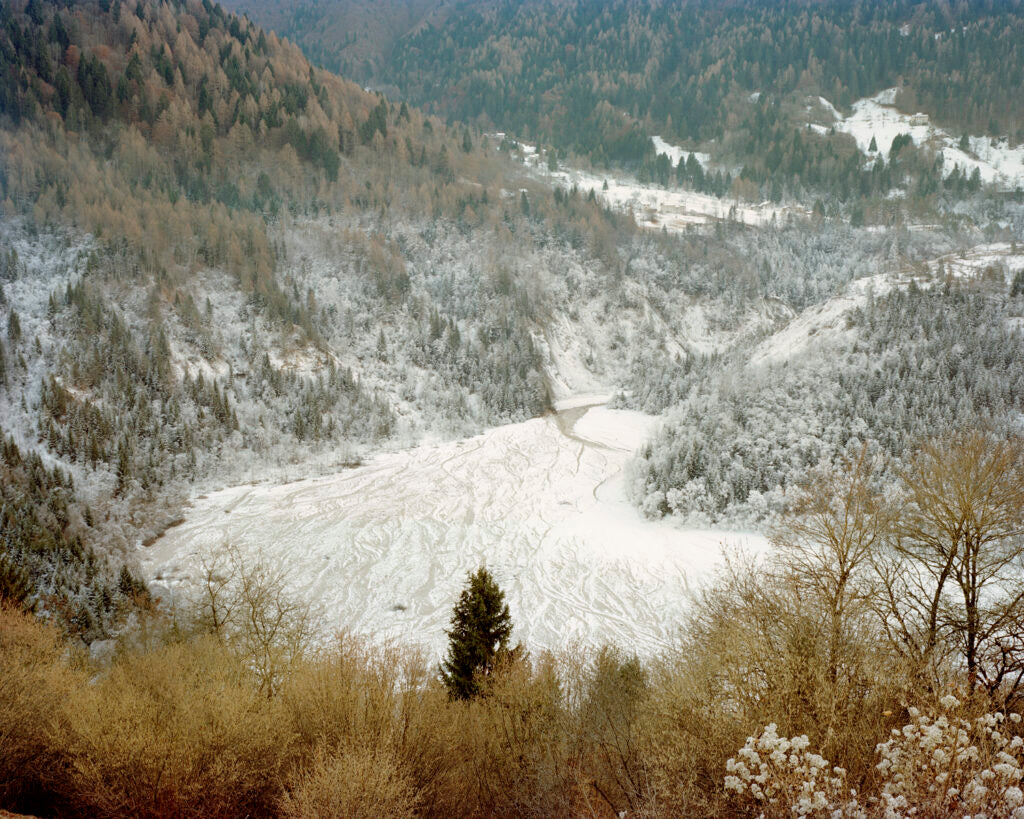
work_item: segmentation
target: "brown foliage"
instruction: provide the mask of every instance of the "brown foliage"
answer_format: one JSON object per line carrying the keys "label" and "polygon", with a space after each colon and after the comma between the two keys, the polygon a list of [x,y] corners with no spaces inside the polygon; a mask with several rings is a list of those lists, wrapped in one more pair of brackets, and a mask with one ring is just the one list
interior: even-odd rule
{"label": "brown foliage", "polygon": [[85,684],[84,679],[70,670],[65,659],[67,650],[58,631],[15,609],[0,605],[0,804],[15,805],[30,799],[45,787],[61,756],[59,747],[53,738],[60,725],[64,704],[74,689]]}
{"label": "brown foliage", "polygon": [[181,816],[212,817],[267,812],[275,801],[295,743],[280,703],[262,696],[247,669],[216,642],[209,638],[169,645],[137,656],[126,656],[94,684],[77,688],[67,705],[60,744],[66,759],[66,780],[60,784],[66,798],[84,814],[116,816]]}
{"label": "brown foliage", "polygon": [[401,773],[395,759],[386,748],[357,747],[343,749],[333,756],[319,756],[308,771],[303,773],[295,784],[283,797],[280,806],[280,816],[292,819],[360,819],[360,817],[385,816],[397,819],[410,819],[417,815],[417,796],[409,778]]}
{"label": "brown foliage", "polygon": [[[480,697],[451,702],[432,665],[408,651],[370,646],[344,635],[329,647],[276,663],[270,686],[249,643],[231,633],[253,617],[234,618],[238,611],[256,611],[256,623],[274,622],[281,602],[262,593],[232,603],[212,570],[197,635],[184,642],[172,627],[125,648],[117,662],[89,682],[52,631],[25,615],[0,610],[0,800],[89,815],[480,816],[735,816],[739,807],[722,788],[726,760],[772,722],[783,736],[808,735],[811,747],[848,771],[847,783],[864,796],[879,792],[876,746],[906,720],[909,706],[930,704],[944,689],[922,687],[917,664],[907,662],[868,598],[888,594],[885,576],[872,576],[893,525],[861,458],[819,475],[801,491],[801,516],[776,535],[781,547],[771,562],[731,561],[717,582],[696,600],[677,648],[646,664],[608,648],[598,653],[512,659],[493,673]],[[925,448],[907,475],[920,477],[898,533],[920,545],[954,529],[960,539],[955,562],[973,559],[962,542],[1001,545],[1018,513],[1011,479],[1018,464],[1015,447],[975,435]],[[969,704],[975,710],[1002,706],[1002,692],[978,690]],[[965,661],[942,667],[942,684],[969,680]],[[1004,568],[1003,552],[979,549],[975,566]],[[959,622],[948,618],[938,636],[946,640]],[[263,588],[278,588],[258,573],[250,578]],[[957,508],[965,523],[949,527]],[[983,502],[968,502],[984,485]]]}

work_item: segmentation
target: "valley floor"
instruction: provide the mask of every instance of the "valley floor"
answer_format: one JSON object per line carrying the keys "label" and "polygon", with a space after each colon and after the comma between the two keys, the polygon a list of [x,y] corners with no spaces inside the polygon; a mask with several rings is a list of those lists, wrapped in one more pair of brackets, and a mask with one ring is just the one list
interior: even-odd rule
{"label": "valley floor", "polygon": [[646,655],[670,644],[695,586],[721,563],[724,547],[763,551],[766,541],[759,535],[682,529],[644,519],[625,499],[622,469],[656,420],[648,415],[567,401],[554,415],[492,429],[477,437],[380,455],[365,465],[327,477],[274,486],[248,485],[224,490],[196,500],[184,524],[171,530],[140,556],[154,593],[180,602],[193,588],[205,556],[229,541],[246,560],[285,570],[292,591],[316,604],[324,637],[338,629],[421,646],[439,657],[446,643],[444,630],[468,572],[485,563],[506,593],[516,627],[515,637],[532,650],[609,642]]}

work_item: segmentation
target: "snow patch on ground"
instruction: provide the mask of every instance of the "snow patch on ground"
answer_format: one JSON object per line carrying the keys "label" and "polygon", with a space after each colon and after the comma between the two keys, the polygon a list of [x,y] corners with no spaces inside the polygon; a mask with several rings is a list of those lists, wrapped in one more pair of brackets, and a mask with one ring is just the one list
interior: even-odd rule
{"label": "snow patch on ground", "polygon": [[1003,278],[1007,284],[1011,283],[1015,275],[1024,271],[1024,244],[1004,242],[976,246],[972,248],[942,255],[928,264],[929,272],[936,275],[950,275],[956,278],[971,279],[991,275]]}
{"label": "snow patch on ground", "polygon": [[343,628],[375,638],[422,645],[439,657],[446,643],[444,630],[468,572],[485,563],[507,594],[519,638],[532,650],[611,642],[647,655],[671,644],[696,586],[720,565],[723,544],[763,552],[767,541],[753,534],[684,530],[642,518],[625,497],[622,468],[649,433],[655,419],[638,413],[579,406],[554,415],[493,429],[477,437],[381,455],[364,466],[327,477],[278,486],[245,486],[227,489],[196,501],[185,521],[140,555],[154,592],[180,599],[197,579],[203,555],[227,540],[239,548],[246,562],[259,559],[287,569],[294,592],[316,602],[322,612],[324,636]]}
{"label": "snow patch on ground", "polygon": [[574,425],[573,432],[576,436],[599,445],[615,449],[625,448],[633,453],[646,442],[659,422],[657,417],[635,411],[611,410],[603,406],[591,407]]}
{"label": "snow patch on ground", "polygon": [[707,152],[692,151],[671,144],[667,142],[660,136],[652,136],[652,142],[657,155],[665,154],[675,167],[681,161],[685,162],[690,154],[693,154],[696,161],[706,170],[710,162],[710,156]]}
{"label": "snow patch on ground", "polygon": [[601,175],[592,172],[563,165],[558,170],[550,171],[535,146],[518,143],[524,164],[538,175],[555,185],[568,189],[576,187],[583,196],[592,192],[611,209],[632,213],[640,227],[678,233],[719,220],[731,220],[751,226],[763,226],[775,223],[782,224],[791,217],[807,217],[811,214],[803,208],[776,205],[769,202],[752,204],[678,188],[667,189],[651,184],[642,184],[628,174],[613,172]]}
{"label": "snow patch on ground", "polygon": [[853,330],[847,327],[847,316],[853,310],[866,304],[871,295],[880,296],[890,291],[894,285],[894,279],[888,274],[881,274],[851,282],[843,293],[822,303],[811,306],[800,313],[784,328],[767,339],[755,348],[750,358],[750,363],[755,366],[780,363],[806,351],[813,345],[818,352],[847,337]]}
{"label": "snow patch on ground", "polygon": [[[554,408],[556,412],[563,412],[569,410],[587,407],[594,408],[595,413],[597,405],[603,405],[609,402],[613,396],[608,393],[593,393],[577,395],[559,400],[554,402]],[[576,429],[579,430],[580,424],[577,422]]]}
{"label": "snow patch on ground", "polygon": [[[630,177],[611,175],[602,178],[583,171],[557,171],[550,175],[554,180],[577,186],[584,192],[594,191],[596,196],[602,197],[611,208],[623,211],[631,211],[639,226],[651,228],[662,228],[675,233],[682,232],[695,225],[707,224],[717,219],[728,219],[750,225],[767,225],[774,221],[782,224],[790,214],[808,215],[803,211],[766,204],[754,205],[723,199],[693,190],[673,189],[641,184]],[[603,188],[605,181],[609,188]]]}
{"label": "snow patch on ground", "polygon": [[828,100],[823,97],[819,96],[816,101],[827,112],[836,120],[842,119],[842,116],[838,110]]}
{"label": "snow patch on ground", "polygon": [[[535,340],[539,348],[545,355],[546,362],[545,371],[556,407],[561,407],[564,400],[578,398],[582,394],[590,395],[608,392],[607,386],[594,374],[595,352],[592,344],[588,342],[581,328],[563,314],[557,314],[542,334],[537,334]],[[594,400],[587,403],[599,403]]]}
{"label": "snow patch on ground", "polygon": [[756,366],[782,363],[813,348],[821,356],[829,347],[849,339],[854,331],[847,326],[847,317],[854,309],[864,306],[873,297],[883,296],[895,288],[906,288],[913,279],[919,287],[931,287],[948,277],[971,280],[990,276],[1010,284],[1016,274],[1024,272],[1024,245],[1005,242],[980,245],[939,256],[919,266],[910,265],[899,271],[862,278],[850,283],[841,294],[804,310],[783,328],[760,343],[750,356],[750,363]]}
{"label": "snow patch on ground", "polygon": [[606,176],[598,176],[590,172],[572,169],[549,172],[538,166],[538,171],[547,174],[553,182],[568,188],[575,186],[585,195],[592,191],[614,209],[631,212],[640,226],[653,229],[663,229],[676,233],[717,220],[731,220],[752,226],[761,226],[776,222],[782,225],[790,215],[808,216],[807,211],[779,206],[766,202],[755,205],[682,189],[668,189],[642,184],[629,176],[610,173]]}
{"label": "snow patch on ground", "polygon": [[[959,149],[959,140],[946,131],[934,125],[926,114],[918,113],[910,115],[898,111],[894,106],[898,89],[889,88],[870,98],[860,100],[853,104],[851,114],[844,118],[837,111],[835,129],[853,136],[859,149],[869,157],[881,156],[887,160],[893,139],[899,134],[908,134],[916,146],[927,146],[942,154],[944,172],[948,174],[958,165],[968,176],[977,168],[983,182],[1012,189],[1024,183],[1024,146],[1010,148],[1006,139],[993,139],[989,137],[969,137],[969,151]],[[877,152],[869,151],[872,138],[876,140]],[[823,101],[831,110],[836,111],[827,101]]]}

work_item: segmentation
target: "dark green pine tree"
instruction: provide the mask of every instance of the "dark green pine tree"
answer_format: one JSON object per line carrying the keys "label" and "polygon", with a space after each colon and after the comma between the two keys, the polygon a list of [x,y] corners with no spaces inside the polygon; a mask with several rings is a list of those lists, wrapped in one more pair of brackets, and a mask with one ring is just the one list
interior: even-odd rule
{"label": "dark green pine tree", "polygon": [[33,588],[27,572],[5,554],[0,553],[0,605],[7,605],[31,611],[35,608],[29,601]]}
{"label": "dark green pine tree", "polygon": [[1013,297],[1024,295],[1024,270],[1019,270],[1015,275],[1012,282],[1010,290],[1010,296]]}
{"label": "dark green pine tree", "polygon": [[449,638],[448,654],[441,666],[441,677],[452,699],[468,699],[480,693],[483,680],[492,673],[500,661],[511,656],[513,652],[508,645],[512,630],[512,622],[504,594],[488,571],[482,567],[471,575],[454,609],[450,629],[445,632]]}

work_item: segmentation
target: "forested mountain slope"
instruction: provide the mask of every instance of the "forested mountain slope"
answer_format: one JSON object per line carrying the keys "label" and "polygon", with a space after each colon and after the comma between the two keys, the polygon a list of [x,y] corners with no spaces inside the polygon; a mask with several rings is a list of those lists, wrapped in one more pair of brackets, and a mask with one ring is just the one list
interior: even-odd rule
{"label": "forested mountain slope", "polygon": [[[207,1],[18,2],[0,5],[0,378],[4,490],[0,594],[25,599],[89,641],[109,631],[145,593],[135,574],[137,548],[177,521],[188,498],[224,484],[292,478],[340,468],[380,449],[458,435],[540,414],[566,394],[623,388],[658,411],[680,399],[691,372],[756,343],[805,307],[876,271],[895,251],[889,235],[820,216],[755,230],[728,220],[681,236],[640,229],[629,213],[612,211],[597,197],[530,172],[472,126],[451,125],[311,66],[298,48]],[[899,255],[917,261],[1020,230],[1018,209],[1010,202],[972,210],[933,228],[901,232]]]}
{"label": "forested mountain slope", "polygon": [[400,41],[423,25],[441,25],[449,12],[458,10],[458,5],[448,0],[402,0],[395,2],[376,0],[355,0],[343,4],[328,0],[311,0],[301,3],[283,3],[276,0],[229,0],[223,6],[239,13],[245,12],[260,24],[295,42],[313,63],[356,81],[373,84],[383,76]]}
{"label": "forested mountain slope", "polygon": [[[631,356],[686,358],[692,345],[714,348],[759,334],[786,314],[758,284],[736,298],[727,279],[708,287],[699,249],[638,231],[631,219],[571,190],[554,195],[468,128],[453,128],[310,66],[298,49],[207,2],[30,2],[0,6],[0,329],[0,404],[4,435],[3,594],[33,601],[87,640],[100,635],[128,610],[139,589],[133,573],[135,547],[173,523],[185,498],[206,486],[338,468],[371,450],[543,413],[557,391],[621,383]],[[753,269],[741,273],[754,238],[740,231],[724,254],[748,283],[757,280]],[[818,287],[818,268],[770,278],[769,289]],[[838,281],[857,275],[834,257]]]}
{"label": "forested mountain slope", "polygon": [[811,308],[752,352],[722,360],[707,359],[665,374],[650,373],[635,382],[637,404],[653,411],[668,406],[663,425],[634,464],[633,491],[637,502],[652,516],[672,514],[694,521],[761,520],[786,508],[787,494],[821,464],[866,451],[890,464],[884,479],[893,484],[899,465],[920,441],[970,428],[983,428],[1004,437],[1018,432],[1024,413],[1024,253],[1012,244],[991,249],[979,265],[957,265],[953,256],[912,272],[906,269],[862,280],[845,294]]}
{"label": "forested mountain slope", "polygon": [[[267,3],[236,1],[236,5],[278,25],[326,66],[357,72],[362,81],[393,87],[407,100],[452,120],[472,122],[584,156],[597,165],[654,161],[651,135],[710,149],[715,159],[745,171],[745,177],[770,192],[800,194],[805,187],[845,199],[878,192],[883,181],[860,167],[868,157],[811,110],[821,96],[840,109],[889,87],[901,87],[897,103],[907,113],[922,111],[954,133],[1008,137],[1010,146],[1021,142],[1022,102],[1015,90],[1022,80],[1024,21],[1021,3],[939,5],[908,0],[851,4],[800,0],[701,2],[493,0],[434,5],[433,16],[416,4],[390,3],[402,19],[415,9],[422,22],[396,41],[392,33],[378,35],[380,62],[350,56],[349,37],[370,33],[360,22],[360,2],[291,0],[271,16]],[[321,31],[348,30],[328,42]]]}
{"label": "forested mountain slope", "polygon": [[[0,6],[0,205],[2,209],[3,427],[14,437],[5,450],[5,490],[41,494],[39,517],[28,502],[5,503],[4,562],[28,572],[35,590],[53,587],[49,610],[65,612],[86,635],[108,622],[119,605],[115,577],[137,538],[159,532],[190,483],[320,454],[326,464],[354,458],[354,449],[451,418],[455,427],[535,415],[549,400],[531,324],[542,308],[534,291],[491,266],[483,277],[462,266],[455,284],[449,254],[441,251],[437,269],[411,271],[391,225],[419,225],[427,241],[490,227],[487,242],[533,248],[557,223],[584,254],[631,236],[631,225],[578,198],[555,209],[537,197],[530,219],[502,195],[504,161],[460,133],[310,66],[298,50],[210,3],[28,3]],[[320,219],[320,238],[296,252],[290,240],[295,224]],[[46,481],[65,487],[72,512],[46,510]],[[323,244],[332,247],[331,264],[313,288],[309,260]],[[21,469],[34,450],[72,475]],[[54,578],[56,556],[86,568],[74,582]],[[111,565],[91,553],[101,543]]]}

